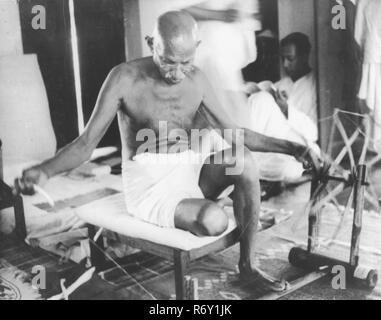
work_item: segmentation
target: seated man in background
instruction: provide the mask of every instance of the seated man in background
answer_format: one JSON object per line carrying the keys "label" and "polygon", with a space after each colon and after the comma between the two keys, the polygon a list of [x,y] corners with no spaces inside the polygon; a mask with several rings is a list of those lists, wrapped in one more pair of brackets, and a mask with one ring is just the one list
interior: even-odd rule
{"label": "seated man in background", "polygon": [[[258,84],[251,83],[248,87],[249,93],[253,93],[249,99],[252,110],[251,129],[265,135],[289,140],[308,145],[318,150],[316,143],[318,139],[317,112],[317,98],[315,77],[309,64],[309,58],[311,47],[308,37],[301,33],[293,33],[281,40],[281,54],[285,77],[275,84],[265,81]],[[292,180],[300,176],[303,168],[290,157],[283,155],[265,154],[262,160],[259,154],[259,165],[262,169],[264,179],[271,180]]]}
{"label": "seated man in background", "polygon": [[[231,195],[235,216],[240,233],[240,257],[239,266],[242,279],[247,282],[254,278],[263,278],[256,268],[254,262],[254,247],[260,210],[260,188],[256,164],[249,150],[253,151],[287,153],[301,160],[308,156],[309,161],[315,159],[314,154],[303,145],[258,134],[248,129],[239,129],[230,119],[221,107],[207,78],[193,63],[199,41],[197,23],[188,13],[171,10],[158,18],[153,37],[148,40],[153,56],[139,59],[119,65],[111,71],[101,89],[92,115],[83,133],[74,141],[62,149],[52,158],[24,171],[21,179],[15,183],[22,192],[32,192],[35,184],[43,184],[48,178],[78,166],[88,159],[116,115],[118,116],[122,145],[122,172],[124,192],[128,212],[137,218],[162,227],[183,229],[199,236],[218,236],[227,229],[228,219],[224,210],[216,201],[219,195],[229,186],[234,186],[234,191]],[[213,154],[200,152],[192,137],[195,129],[229,129],[232,134],[228,142],[234,148]],[[284,289],[283,285],[277,283],[275,289]],[[268,279],[263,282],[272,285]]]}

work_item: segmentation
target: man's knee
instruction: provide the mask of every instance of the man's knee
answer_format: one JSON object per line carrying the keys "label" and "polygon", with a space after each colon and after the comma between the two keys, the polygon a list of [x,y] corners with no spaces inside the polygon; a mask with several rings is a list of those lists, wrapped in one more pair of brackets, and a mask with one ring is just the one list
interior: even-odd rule
{"label": "man's knee", "polygon": [[250,105],[255,108],[265,107],[274,103],[275,101],[274,97],[269,93],[265,91],[261,91],[251,95],[249,98]]}
{"label": "man's knee", "polygon": [[251,107],[256,118],[260,121],[266,121],[267,117],[273,117],[275,113],[276,114],[281,113],[281,111],[278,105],[273,96],[269,93],[265,91],[261,91],[250,96],[249,100],[249,104]]}
{"label": "man's knee", "polygon": [[227,229],[228,225],[228,219],[226,214],[221,207],[219,207],[216,203],[211,202],[204,205],[201,209],[197,219],[197,222],[203,231],[203,235],[208,236],[217,236],[223,233]]}

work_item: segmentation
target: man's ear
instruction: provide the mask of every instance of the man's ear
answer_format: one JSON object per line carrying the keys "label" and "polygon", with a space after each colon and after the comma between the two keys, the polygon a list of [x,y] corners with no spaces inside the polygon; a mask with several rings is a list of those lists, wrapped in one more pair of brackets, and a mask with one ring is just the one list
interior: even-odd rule
{"label": "man's ear", "polygon": [[154,38],[149,36],[146,36],[145,39],[147,41],[147,45],[148,45],[152,53],[153,53],[153,48]]}

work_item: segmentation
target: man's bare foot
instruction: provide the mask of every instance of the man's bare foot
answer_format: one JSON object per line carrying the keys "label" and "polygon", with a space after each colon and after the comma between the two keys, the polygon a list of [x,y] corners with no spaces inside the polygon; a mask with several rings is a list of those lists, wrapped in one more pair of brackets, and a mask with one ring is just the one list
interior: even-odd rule
{"label": "man's bare foot", "polygon": [[277,279],[265,273],[257,268],[248,268],[240,266],[240,280],[244,283],[249,285],[254,284],[266,287],[272,291],[281,292],[288,290],[290,285],[286,280],[282,279]]}

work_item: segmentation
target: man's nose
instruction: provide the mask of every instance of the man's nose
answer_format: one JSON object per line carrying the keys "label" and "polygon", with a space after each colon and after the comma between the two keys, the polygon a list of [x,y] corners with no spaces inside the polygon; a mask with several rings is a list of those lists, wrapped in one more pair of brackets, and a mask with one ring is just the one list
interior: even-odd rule
{"label": "man's nose", "polygon": [[176,67],[175,72],[174,74],[176,79],[180,79],[181,80],[185,78],[185,75],[181,68],[180,64],[179,66]]}

